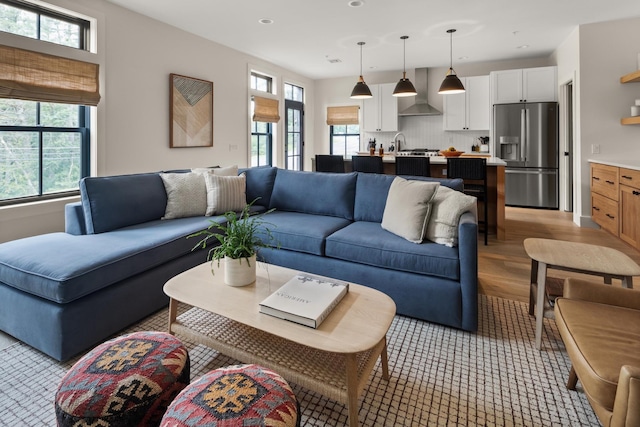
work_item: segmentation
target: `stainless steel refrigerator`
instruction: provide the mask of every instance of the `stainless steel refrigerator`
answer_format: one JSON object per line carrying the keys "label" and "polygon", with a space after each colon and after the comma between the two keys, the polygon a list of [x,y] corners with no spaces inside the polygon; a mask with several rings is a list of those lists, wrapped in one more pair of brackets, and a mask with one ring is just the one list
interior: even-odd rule
{"label": "stainless steel refrigerator", "polygon": [[558,167],[559,163],[558,148],[558,103],[499,104],[493,105],[493,138],[496,155],[507,163],[505,170],[505,204],[511,206],[559,209],[559,184]]}

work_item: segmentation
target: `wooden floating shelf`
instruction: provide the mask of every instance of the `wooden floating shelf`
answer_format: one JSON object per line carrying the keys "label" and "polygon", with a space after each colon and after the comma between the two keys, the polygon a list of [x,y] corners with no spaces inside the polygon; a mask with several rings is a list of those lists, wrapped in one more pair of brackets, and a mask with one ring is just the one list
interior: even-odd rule
{"label": "wooden floating shelf", "polygon": [[640,125],[640,116],[636,116],[634,117],[621,118],[621,124],[624,125]]}
{"label": "wooden floating shelf", "polygon": [[620,83],[640,82],[640,69],[636,71],[628,74],[621,77],[620,79]]}

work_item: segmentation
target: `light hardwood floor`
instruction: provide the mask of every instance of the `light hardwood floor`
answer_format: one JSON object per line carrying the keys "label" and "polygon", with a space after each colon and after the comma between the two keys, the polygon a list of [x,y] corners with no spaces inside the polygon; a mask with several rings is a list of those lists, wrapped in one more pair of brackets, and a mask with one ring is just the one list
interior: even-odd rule
{"label": "light hardwood floor", "polygon": [[[572,222],[572,213],[557,211],[506,207],[506,225],[507,237],[505,241],[497,241],[494,236],[489,235],[489,245],[485,247],[479,234],[479,288],[481,293],[524,302],[528,302],[531,262],[524,249],[523,244],[524,239],[531,237],[547,238],[600,245],[616,249],[624,253],[640,265],[640,252],[602,230],[579,227]],[[596,281],[601,281],[598,277],[554,270],[549,270],[549,276],[558,278],[581,277]],[[635,288],[640,288],[640,277],[635,277],[634,282]],[[614,280],[612,284],[620,286],[620,280]]]}

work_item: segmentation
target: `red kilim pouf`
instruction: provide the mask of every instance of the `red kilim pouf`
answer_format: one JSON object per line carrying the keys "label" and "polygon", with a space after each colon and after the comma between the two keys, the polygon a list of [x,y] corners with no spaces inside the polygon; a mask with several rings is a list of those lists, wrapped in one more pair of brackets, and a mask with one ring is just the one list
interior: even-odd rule
{"label": "red kilim pouf", "polygon": [[169,404],[189,382],[190,374],[190,363],[187,349],[178,339],[166,333],[158,332],[137,332],[110,340],[98,346],[79,360],[63,378],[55,397],[55,408],[58,426],[157,426]]}
{"label": "red kilim pouf", "polygon": [[214,370],[206,374],[185,388],[170,405],[161,422],[162,427],[211,426],[222,427],[255,426],[298,426],[300,421],[298,403],[289,385],[281,376],[270,370],[256,365],[239,365]]}

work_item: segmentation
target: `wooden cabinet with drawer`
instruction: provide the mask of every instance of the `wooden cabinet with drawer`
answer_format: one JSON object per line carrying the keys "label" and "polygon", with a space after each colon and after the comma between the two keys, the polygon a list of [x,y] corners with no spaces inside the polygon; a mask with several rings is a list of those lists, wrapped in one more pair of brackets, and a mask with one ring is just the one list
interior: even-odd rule
{"label": "wooden cabinet with drawer", "polygon": [[592,211],[591,213],[593,221],[609,232],[617,236],[619,232],[618,203],[619,191],[618,168],[611,166],[591,163],[591,201]]}
{"label": "wooden cabinet with drawer", "polygon": [[619,231],[619,238],[640,250],[640,171],[623,168],[619,168],[619,214],[620,218]]}

